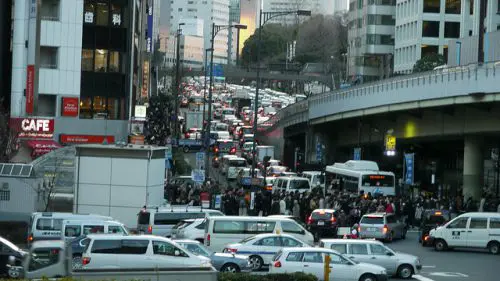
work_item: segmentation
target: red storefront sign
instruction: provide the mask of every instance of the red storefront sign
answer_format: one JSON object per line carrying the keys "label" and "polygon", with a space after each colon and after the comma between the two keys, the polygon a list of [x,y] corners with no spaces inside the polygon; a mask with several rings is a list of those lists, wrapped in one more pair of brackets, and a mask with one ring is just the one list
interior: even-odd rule
{"label": "red storefront sign", "polygon": [[62,100],[62,111],[61,115],[63,116],[72,117],[77,117],[79,113],[79,98],[73,97],[63,97]]}
{"label": "red storefront sign", "polygon": [[104,143],[105,139],[108,144],[116,142],[115,141],[114,136],[91,135],[62,135],[64,134],[60,135],[60,142],[64,144],[100,144]]}
{"label": "red storefront sign", "polygon": [[39,138],[52,138],[54,130],[54,119],[29,118],[11,118],[9,124],[10,122],[10,128],[17,132],[19,138],[30,138],[34,139]]}
{"label": "red storefront sign", "polygon": [[34,110],[34,88],[35,70],[34,65],[28,65],[27,68],[26,89],[26,94],[25,92],[26,100],[26,113],[29,114],[33,114]]}
{"label": "red storefront sign", "polygon": [[143,66],[142,86],[141,97],[144,98],[148,98],[149,96],[149,61],[144,61]]}

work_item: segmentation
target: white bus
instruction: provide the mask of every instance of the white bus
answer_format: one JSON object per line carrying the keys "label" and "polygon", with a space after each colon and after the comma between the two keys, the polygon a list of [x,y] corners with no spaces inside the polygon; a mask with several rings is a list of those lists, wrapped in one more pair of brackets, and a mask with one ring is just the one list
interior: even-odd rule
{"label": "white bus", "polygon": [[326,166],[325,170],[327,179],[326,186],[329,187],[333,180],[342,191],[355,192],[358,194],[362,191],[366,194],[370,193],[373,195],[377,194],[393,196],[395,195],[395,177],[394,173],[385,171],[380,171],[377,163],[372,161],[356,160],[351,160],[344,163],[336,163],[332,165]]}

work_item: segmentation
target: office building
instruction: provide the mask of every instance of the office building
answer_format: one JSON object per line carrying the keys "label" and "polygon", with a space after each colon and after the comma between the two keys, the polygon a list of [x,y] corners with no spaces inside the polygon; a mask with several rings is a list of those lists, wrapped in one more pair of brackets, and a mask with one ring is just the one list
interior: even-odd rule
{"label": "office building", "polygon": [[240,0],[240,10],[239,23],[247,26],[247,28],[239,30],[239,40],[238,44],[239,46],[240,54],[245,42],[250,36],[254,34],[255,31],[258,27],[258,23],[259,15],[261,0]]}
{"label": "office building", "polygon": [[[335,7],[334,0],[263,0],[262,5],[263,3],[262,10],[266,12],[291,11],[302,10],[307,10],[311,11],[312,15],[318,14],[329,15],[333,15],[335,11]],[[276,17],[268,22],[273,23],[288,25],[292,25],[297,24],[307,19],[307,17],[298,17],[292,14],[291,15]]]}
{"label": "office building", "polygon": [[395,0],[351,0],[349,4],[348,23],[348,53],[347,51],[348,74],[347,81],[353,83],[368,82],[391,76],[393,64],[395,12]]}

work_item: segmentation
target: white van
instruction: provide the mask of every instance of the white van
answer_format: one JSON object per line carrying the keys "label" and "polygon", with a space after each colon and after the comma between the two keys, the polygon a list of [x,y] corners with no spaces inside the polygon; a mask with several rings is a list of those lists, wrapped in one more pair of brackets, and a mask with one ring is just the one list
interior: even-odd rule
{"label": "white van", "polygon": [[247,166],[247,163],[245,159],[240,157],[236,157],[234,158],[230,158],[228,161],[226,168],[226,176],[228,180],[232,180],[236,179],[239,172],[239,171]]}
{"label": "white van", "polygon": [[311,186],[308,179],[300,177],[279,177],[274,180],[274,181],[272,189],[273,193],[276,192],[294,192],[298,191],[300,193],[307,192],[305,191],[310,192],[311,190]]}
{"label": "white van", "polygon": [[444,225],[430,231],[429,236],[437,251],[442,251],[451,248],[459,247],[474,248],[487,248],[491,254],[500,254],[500,213],[473,212],[460,215]]}
{"label": "white van", "polygon": [[314,241],[313,235],[295,221],[287,218],[273,217],[250,217],[228,216],[208,217],[205,226],[205,237],[204,242],[207,247],[214,251],[222,251],[227,244],[240,242],[242,240],[258,234],[269,233],[285,233],[293,236],[309,245],[313,245]]}
{"label": "white van", "polygon": [[112,217],[93,214],[76,214],[60,212],[36,212],[32,214],[30,222],[30,232],[28,236],[28,243],[39,240],[56,240],[60,239],[62,234],[62,230],[63,220],[94,220],[107,221],[114,219]]}
{"label": "white van", "polygon": [[311,187],[320,187],[324,188],[325,186],[324,175],[325,174],[320,171],[303,171],[302,173],[302,177],[306,178],[309,180]]}
{"label": "white van", "polygon": [[62,228],[62,237],[67,241],[84,235],[101,233],[108,234],[116,234],[129,235],[129,233],[125,226],[121,223],[117,221],[88,220],[64,220]]}
{"label": "white van", "polygon": [[218,210],[204,209],[200,207],[184,206],[171,206],[169,207],[162,207],[154,209],[142,209],[138,215],[137,227],[138,233],[150,234],[167,237],[172,236],[172,228],[182,220],[190,219],[203,218],[213,216],[224,216],[224,214]]}
{"label": "white van", "polygon": [[223,175],[226,174],[227,169],[229,165],[229,160],[233,158],[238,158],[238,156],[229,154],[225,154],[227,155],[222,156],[221,165],[221,170],[220,170]]}

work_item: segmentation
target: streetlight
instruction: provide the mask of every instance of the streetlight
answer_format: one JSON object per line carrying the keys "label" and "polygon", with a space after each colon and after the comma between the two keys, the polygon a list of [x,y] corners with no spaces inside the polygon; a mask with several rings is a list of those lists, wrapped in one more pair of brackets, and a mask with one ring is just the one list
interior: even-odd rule
{"label": "streetlight", "polygon": [[176,37],[176,67],[175,100],[175,123],[174,133],[176,141],[177,146],[179,142],[179,124],[178,117],[179,107],[180,85],[180,36],[182,35],[182,31],[181,26],[185,25],[185,23],[179,23],[178,26]]}
{"label": "streetlight", "polygon": [[210,72],[210,82],[209,86],[208,107],[208,117],[207,124],[205,127],[204,141],[205,151],[205,179],[209,179],[209,170],[210,166],[209,165],[210,139],[209,134],[210,136],[210,130],[212,118],[212,99],[213,77],[213,59],[215,50],[214,45],[215,38],[218,32],[222,30],[233,28],[240,29],[246,29],[248,26],[240,24],[226,25],[216,25],[214,22],[212,25],[211,43]]}
{"label": "streetlight", "polygon": [[254,136],[253,140],[252,159],[252,168],[251,170],[252,178],[256,177],[255,169],[256,167],[256,144],[258,113],[259,96],[260,78],[260,49],[262,33],[262,26],[268,22],[271,19],[276,17],[294,14],[298,16],[310,16],[312,11],[306,10],[284,11],[263,12],[261,8],[260,11],[258,31],[257,52],[256,56],[256,60],[258,64],[256,76],[257,83],[256,84],[256,90],[254,104],[254,109],[253,132]]}

